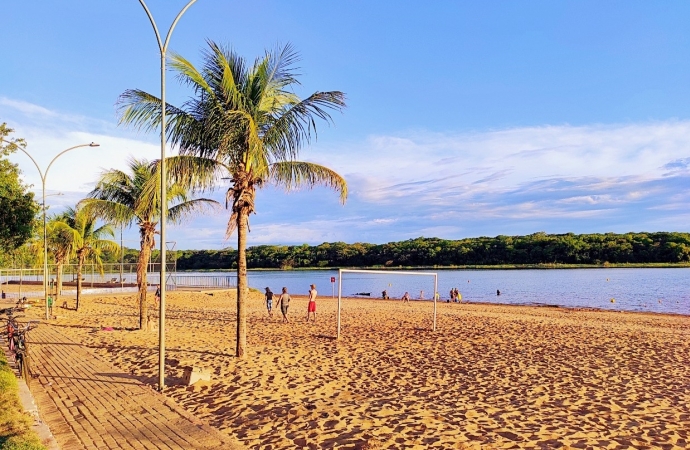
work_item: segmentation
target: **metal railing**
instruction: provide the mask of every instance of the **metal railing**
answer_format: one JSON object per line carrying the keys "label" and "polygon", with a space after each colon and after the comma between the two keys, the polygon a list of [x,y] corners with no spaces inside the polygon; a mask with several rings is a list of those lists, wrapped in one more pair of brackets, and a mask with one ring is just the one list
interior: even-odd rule
{"label": "metal railing", "polygon": [[[84,294],[137,292],[136,264],[126,264],[121,268],[119,264],[105,265],[103,274],[98,273],[93,265],[85,265],[82,271],[82,291]],[[3,290],[5,298],[42,298],[43,273],[42,269],[0,269],[0,286]],[[226,274],[191,275],[168,272],[166,276],[166,287],[171,290],[188,289],[231,289],[237,286],[236,274]],[[76,295],[76,269],[73,265],[63,266],[62,287],[59,295]],[[161,283],[158,264],[151,264],[147,275],[148,289],[155,290],[155,286]],[[57,289],[55,267],[50,270],[49,292],[55,293]]]}

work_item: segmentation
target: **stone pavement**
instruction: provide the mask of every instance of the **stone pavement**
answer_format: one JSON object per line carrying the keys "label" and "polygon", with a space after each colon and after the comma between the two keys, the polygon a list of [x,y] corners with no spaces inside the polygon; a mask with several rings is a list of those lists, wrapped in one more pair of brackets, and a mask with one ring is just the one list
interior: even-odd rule
{"label": "stone pavement", "polygon": [[97,357],[86,348],[64,336],[57,327],[44,323],[31,332],[30,343],[33,378],[30,386],[42,419],[47,424],[62,450],[91,449],[238,449],[242,447],[226,435],[195,418],[167,397]]}

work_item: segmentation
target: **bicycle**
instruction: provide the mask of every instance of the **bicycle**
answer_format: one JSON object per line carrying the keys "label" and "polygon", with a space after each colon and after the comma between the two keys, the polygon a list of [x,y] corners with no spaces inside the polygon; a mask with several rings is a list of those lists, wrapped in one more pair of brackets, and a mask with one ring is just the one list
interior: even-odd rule
{"label": "bicycle", "polygon": [[30,358],[29,347],[27,338],[28,332],[37,326],[37,321],[31,321],[22,327],[20,324],[20,329],[14,333],[13,339],[15,348],[14,353],[14,357],[20,377],[24,379],[28,386],[32,377],[32,374],[30,366]]}
{"label": "bicycle", "polygon": [[14,315],[15,312],[21,310],[17,308],[5,308],[7,309],[0,310],[0,312],[7,315],[6,322],[6,331],[9,350],[14,353],[15,347],[15,341],[13,338],[15,333],[20,329],[21,325],[17,319],[24,317],[23,315],[17,316]]}
{"label": "bicycle", "polygon": [[27,337],[28,332],[37,326],[38,321],[30,321],[25,324],[23,324],[17,320],[25,316],[16,316],[13,314],[21,309],[17,308],[7,308],[0,311],[7,315],[7,323],[6,330],[9,350],[14,356],[14,361],[17,367],[20,377],[22,377],[28,385],[32,375],[30,365],[30,358]]}

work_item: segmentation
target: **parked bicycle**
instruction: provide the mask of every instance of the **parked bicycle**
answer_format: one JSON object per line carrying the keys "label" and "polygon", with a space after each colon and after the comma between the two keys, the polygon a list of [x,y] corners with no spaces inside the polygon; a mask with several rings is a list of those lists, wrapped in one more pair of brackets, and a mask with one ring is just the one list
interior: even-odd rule
{"label": "parked bicycle", "polygon": [[7,323],[6,328],[8,346],[14,357],[14,361],[18,370],[19,374],[29,386],[32,375],[30,364],[30,357],[28,341],[28,333],[38,325],[38,321],[31,321],[24,323],[17,320],[25,316],[16,316],[15,313],[20,310],[17,308],[6,308],[0,312],[5,314]]}

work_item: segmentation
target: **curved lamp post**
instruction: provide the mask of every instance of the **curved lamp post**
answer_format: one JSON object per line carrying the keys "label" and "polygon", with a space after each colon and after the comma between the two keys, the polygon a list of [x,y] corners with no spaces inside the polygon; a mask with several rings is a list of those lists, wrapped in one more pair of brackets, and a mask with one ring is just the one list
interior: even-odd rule
{"label": "curved lamp post", "polygon": [[166,54],[172,33],[179,20],[186,11],[197,0],[190,0],[178,14],[172,23],[163,43],[155,21],[144,0],[139,0],[147,15],[154,30],[159,48],[160,53],[161,101],[161,160],[160,173],[161,183],[160,240],[160,284],[159,325],[159,377],[158,390],[163,391],[165,384],[165,312],[166,290],[166,235],[167,201],[167,180],[165,154],[166,136],[166,119],[165,82]]}
{"label": "curved lamp post", "polygon": [[45,317],[47,321],[49,318],[49,312],[47,299],[48,297],[48,285],[47,281],[48,277],[47,251],[46,212],[46,178],[50,168],[56,159],[65,153],[74,149],[84,147],[98,147],[100,144],[92,143],[74,146],[62,151],[51,160],[47,167],[45,172],[42,172],[37,162],[25,149],[18,147],[16,148],[28,156],[37,168],[42,182],[42,191],[43,241],[44,259],[43,263],[44,267],[43,282],[45,306]]}

